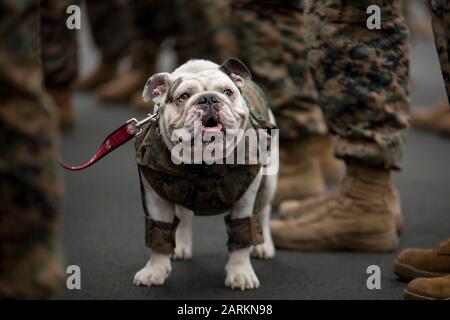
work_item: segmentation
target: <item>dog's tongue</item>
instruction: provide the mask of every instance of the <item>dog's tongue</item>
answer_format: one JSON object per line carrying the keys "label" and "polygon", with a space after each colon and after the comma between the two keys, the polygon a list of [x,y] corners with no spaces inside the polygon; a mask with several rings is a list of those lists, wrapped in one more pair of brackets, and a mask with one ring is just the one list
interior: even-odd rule
{"label": "dog's tongue", "polygon": [[207,133],[214,132],[218,132],[222,131],[222,124],[218,124],[218,125],[212,127],[208,127],[204,126],[202,128],[204,132],[209,132]]}

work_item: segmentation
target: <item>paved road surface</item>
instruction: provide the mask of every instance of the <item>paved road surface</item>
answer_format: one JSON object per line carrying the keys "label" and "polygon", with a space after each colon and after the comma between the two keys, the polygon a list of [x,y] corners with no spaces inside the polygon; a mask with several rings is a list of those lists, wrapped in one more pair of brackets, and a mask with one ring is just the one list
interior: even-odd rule
{"label": "paved road surface", "polygon": [[[64,230],[63,243],[66,255],[65,263],[80,265],[82,272],[82,291],[65,291],[64,298],[71,299],[399,299],[406,284],[398,281],[391,271],[394,254],[322,253],[279,252],[274,260],[253,262],[262,285],[258,291],[238,292],[224,288],[224,267],[227,257],[225,229],[222,217],[197,218],[195,222],[194,257],[190,262],[173,262],[173,274],[165,287],[157,288],[137,288],[132,285],[133,276],[148,260],[148,252],[144,245],[143,211],[141,207],[137,174],[133,146],[129,143],[90,169],[76,174],[66,173],[67,196],[64,202]],[[395,177],[402,195],[407,228],[401,239],[400,248],[415,246],[434,246],[450,234],[450,141],[428,134],[411,131],[408,135],[404,159],[404,170]],[[62,153],[68,161],[76,163],[87,159],[110,131],[131,117],[144,116],[125,106],[100,105],[91,95],[77,95],[75,99],[78,121],[78,129],[62,138]],[[413,99],[415,105],[437,102],[445,97],[442,83],[432,42],[418,40],[414,42],[413,63],[414,86]],[[373,264],[380,265],[382,272],[382,290],[370,291],[366,288],[366,268]]]}

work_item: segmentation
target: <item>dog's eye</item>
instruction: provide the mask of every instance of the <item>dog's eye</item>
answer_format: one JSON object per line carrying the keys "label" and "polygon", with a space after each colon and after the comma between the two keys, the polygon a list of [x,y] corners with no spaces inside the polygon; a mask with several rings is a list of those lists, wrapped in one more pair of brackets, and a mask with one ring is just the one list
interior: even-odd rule
{"label": "dog's eye", "polygon": [[183,93],[183,94],[179,96],[178,100],[181,102],[185,101],[185,100],[189,99],[190,95],[187,93]]}
{"label": "dog's eye", "polygon": [[230,97],[233,95],[233,91],[229,89],[227,89],[223,91],[223,95],[224,94]]}

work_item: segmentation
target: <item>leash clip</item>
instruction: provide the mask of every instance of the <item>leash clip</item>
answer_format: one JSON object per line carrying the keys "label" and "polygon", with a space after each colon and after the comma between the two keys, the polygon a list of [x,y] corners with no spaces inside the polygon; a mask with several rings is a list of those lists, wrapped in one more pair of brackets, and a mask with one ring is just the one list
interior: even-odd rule
{"label": "leash clip", "polygon": [[147,115],[147,117],[141,120],[140,121],[135,118],[130,119],[126,122],[127,124],[131,124],[132,128],[130,128],[131,132],[129,133],[135,133],[135,136],[139,136],[143,131],[142,127],[146,124],[150,122],[156,122],[159,115],[159,108],[157,108],[155,112]]}

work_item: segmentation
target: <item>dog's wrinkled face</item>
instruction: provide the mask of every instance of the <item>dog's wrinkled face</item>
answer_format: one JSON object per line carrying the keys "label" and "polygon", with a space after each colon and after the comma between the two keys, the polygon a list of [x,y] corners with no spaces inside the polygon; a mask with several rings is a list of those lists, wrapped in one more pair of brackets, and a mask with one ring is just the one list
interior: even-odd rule
{"label": "dog's wrinkled face", "polygon": [[177,69],[171,74],[166,73],[156,74],[149,79],[144,90],[143,96],[144,100],[152,99],[155,104],[159,104],[162,110],[160,122],[161,132],[170,150],[173,146],[181,141],[194,145],[199,145],[203,148],[215,148],[214,144],[224,145],[223,156],[227,155],[232,149],[230,143],[240,139],[248,121],[249,112],[244,100],[240,91],[245,81],[251,78],[249,71],[241,62],[235,59],[230,59],[220,66],[206,60],[191,60]]}

